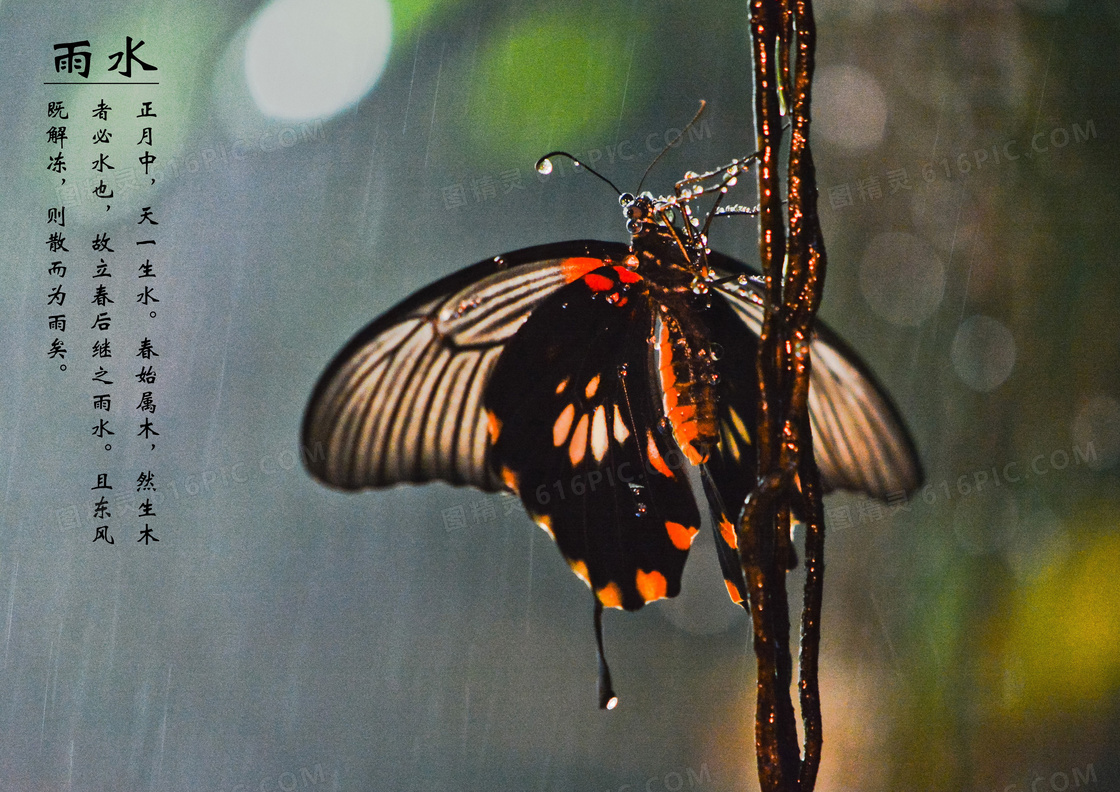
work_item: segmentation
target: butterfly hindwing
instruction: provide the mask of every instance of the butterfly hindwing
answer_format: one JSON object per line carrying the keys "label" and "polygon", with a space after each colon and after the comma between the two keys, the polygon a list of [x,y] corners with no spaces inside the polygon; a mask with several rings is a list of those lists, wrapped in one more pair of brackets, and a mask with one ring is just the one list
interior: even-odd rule
{"label": "butterfly hindwing", "polygon": [[684,468],[684,459],[665,431],[654,395],[650,339],[657,307],[644,280],[622,266],[603,266],[556,292],[539,306],[507,345],[494,369],[483,400],[490,415],[493,466],[503,480],[519,494],[530,516],[552,535],[571,567],[592,588],[602,605],[635,610],[651,600],[677,595],[687,552],[698,529],[699,515]]}
{"label": "butterfly hindwing", "polygon": [[[809,407],[815,454],[825,490],[845,489],[858,491],[883,499],[889,494],[914,491],[921,479],[921,468],[914,447],[893,404],[856,354],[822,323],[817,324],[813,339]],[[713,338],[721,349],[718,387],[719,441],[706,464],[703,480],[713,519],[718,552],[729,594],[734,601],[742,602],[746,593],[734,529],[743,503],[754,484],[757,468],[753,432],[756,425],[759,394],[755,360],[763,313],[761,285],[742,264],[715,253],[710,260],[724,278],[704,316]],[[727,273],[748,275],[742,279],[729,278]]]}
{"label": "butterfly hindwing", "polygon": [[[812,345],[812,364],[808,405],[814,440],[814,454],[826,492],[839,489],[861,492],[882,500],[895,493],[909,493],[917,488],[924,475],[915,447],[893,402],[860,357],[824,323],[815,323]],[[708,258],[722,281],[715,290],[732,309],[753,338],[757,339],[763,319],[762,286],[755,273],[740,262],[714,252]],[[754,363],[741,376],[755,377]],[[733,275],[746,276],[737,281]]]}

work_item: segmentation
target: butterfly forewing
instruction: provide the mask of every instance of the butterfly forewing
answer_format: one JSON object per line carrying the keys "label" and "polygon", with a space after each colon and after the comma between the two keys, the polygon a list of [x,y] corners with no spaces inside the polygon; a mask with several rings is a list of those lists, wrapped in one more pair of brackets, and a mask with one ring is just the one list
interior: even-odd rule
{"label": "butterfly forewing", "polygon": [[590,242],[573,242],[527,249],[475,265],[429,286],[366,327],[341,351],[322,376],[309,403],[302,430],[304,457],[311,472],[324,483],[347,490],[437,479],[493,491],[505,488],[488,463],[489,447],[481,398],[492,369],[504,346],[534,309],[553,292],[603,262],[604,256],[624,246]]}
{"label": "butterfly forewing", "polygon": [[646,282],[624,267],[603,266],[551,295],[532,315],[503,351],[484,396],[493,444],[490,461],[503,480],[519,494],[530,516],[551,534],[571,567],[591,588],[604,606],[637,609],[649,601],[678,594],[683,566],[700,521],[688,482],[683,460],[666,431],[653,389],[654,376],[649,348],[657,308]]}

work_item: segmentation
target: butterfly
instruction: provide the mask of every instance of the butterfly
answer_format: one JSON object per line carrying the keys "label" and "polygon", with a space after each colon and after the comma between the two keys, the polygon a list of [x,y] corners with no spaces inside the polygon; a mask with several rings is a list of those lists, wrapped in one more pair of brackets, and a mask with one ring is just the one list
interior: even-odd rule
{"label": "butterfly", "polygon": [[[683,568],[702,521],[687,469],[699,465],[723,574],[731,599],[742,603],[747,596],[733,527],[755,480],[755,433],[759,396],[755,359],[764,310],[762,282],[747,265],[707,248],[707,229],[717,215],[754,213],[745,207],[718,205],[747,163],[737,161],[704,174],[687,173],[670,197],[619,195],[631,242],[570,241],[518,250],[472,265],[418,291],[359,332],[327,367],[310,398],[301,432],[310,473],[324,484],[346,491],[436,480],[517,494],[530,518],[552,537],[571,569],[593,592],[600,671],[600,706],[613,708],[615,698],[602,650],[601,608],[635,609],[680,592]],[[853,489],[877,498],[913,491],[922,480],[920,461],[897,410],[865,364],[835,333],[818,323],[813,341],[809,408],[815,453],[825,490]],[[717,196],[702,228],[692,206],[707,192]]]}

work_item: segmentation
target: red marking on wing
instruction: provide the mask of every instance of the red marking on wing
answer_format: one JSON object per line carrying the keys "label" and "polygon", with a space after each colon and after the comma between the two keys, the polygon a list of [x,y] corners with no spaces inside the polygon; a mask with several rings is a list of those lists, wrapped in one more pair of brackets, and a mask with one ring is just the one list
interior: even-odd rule
{"label": "red marking on wing", "polygon": [[618,273],[620,281],[625,284],[630,284],[638,282],[642,277],[632,270],[625,267],[616,265],[614,268]]}
{"label": "red marking on wing", "polygon": [[609,278],[595,273],[590,273],[583,276],[584,282],[595,292],[600,292],[610,290],[614,285],[613,281]]}
{"label": "red marking on wing", "polygon": [[560,266],[565,282],[570,283],[574,282],[588,273],[604,265],[606,262],[601,259],[586,257],[573,257],[563,261]]}

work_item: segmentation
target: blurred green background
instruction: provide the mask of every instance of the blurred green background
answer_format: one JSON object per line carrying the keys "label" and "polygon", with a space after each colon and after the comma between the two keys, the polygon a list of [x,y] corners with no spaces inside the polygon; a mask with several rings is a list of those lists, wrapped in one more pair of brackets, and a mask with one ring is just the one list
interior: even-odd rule
{"label": "blurred green background", "polygon": [[[4,3],[0,8],[0,208],[4,245],[0,332],[8,351],[0,430],[5,495],[0,530],[0,790],[71,789],[754,790],[753,663],[747,619],[726,599],[709,537],[700,534],[680,599],[605,619],[620,708],[598,712],[589,597],[546,538],[506,499],[439,484],[344,496],[313,483],[298,464],[298,422],[318,373],[356,330],[418,288],[470,263],[525,246],[572,238],[626,239],[615,196],[562,163],[547,179],[531,167],[541,153],[567,148],[627,190],[706,99],[707,114],[657,166],[646,185],[663,192],[686,170],[716,166],[753,150],[746,9],[717,3],[503,3],[274,0],[266,3]],[[818,790],[1120,789],[1120,299],[1118,6],[1070,0],[971,3],[936,0],[833,0],[816,4],[819,38],[814,134],[829,271],[822,316],[861,352],[891,392],[914,433],[929,481],[903,508],[844,494],[830,496],[822,676],[826,743]],[[133,234],[127,206],[152,205],[159,219],[162,303],[157,324],[124,320],[120,337],[149,331],[163,346],[158,394],[165,435],[154,458],[126,445],[109,458],[92,442],[84,361],[65,373],[47,360],[45,208],[58,203],[57,180],[47,170],[47,101],[65,101],[79,130],[100,98],[130,108],[142,91],[158,108],[156,185],[123,183],[112,213],[88,199],[66,204],[75,275],[93,271],[92,236]],[[115,518],[116,546],[92,545],[88,487],[102,468],[124,480],[149,461],[163,482],[159,547],[136,545],[136,519]],[[128,35],[146,42],[139,54],[159,66],[159,87],[53,86],[53,44],[88,39],[99,71]],[[754,263],[755,224],[727,219],[713,233],[713,247]],[[73,135],[65,150],[76,171],[96,155],[88,135]],[[95,307],[75,296],[75,349],[83,348]],[[77,527],[59,518],[72,505],[83,515]]]}

